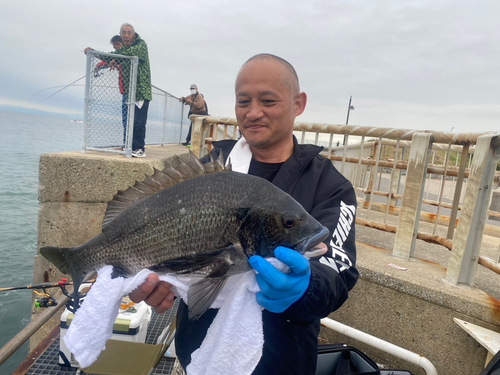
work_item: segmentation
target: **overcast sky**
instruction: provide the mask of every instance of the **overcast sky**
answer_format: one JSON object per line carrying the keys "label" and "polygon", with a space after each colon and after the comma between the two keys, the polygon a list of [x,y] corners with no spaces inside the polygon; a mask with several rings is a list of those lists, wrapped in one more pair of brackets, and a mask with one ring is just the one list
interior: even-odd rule
{"label": "overcast sky", "polygon": [[119,31],[121,23],[130,22],[148,44],[153,84],[177,96],[188,96],[190,83],[196,83],[208,102],[211,115],[234,118],[234,81],[241,64],[254,54],[266,52],[285,58],[296,68],[302,90],[308,94],[308,106],[298,121],[345,124],[350,95],[356,110],[350,112],[349,124],[356,125],[465,132],[474,131],[500,131],[500,0],[449,0],[420,1],[414,0],[272,0],[106,1],[28,1],[1,1],[0,10],[0,105],[17,105],[62,112],[83,113],[83,87],[69,87],[42,103],[55,89],[47,90],[28,99],[37,92],[55,86],[66,85],[85,75],[85,56],[81,51],[88,46],[107,52],[113,50],[108,40]]}

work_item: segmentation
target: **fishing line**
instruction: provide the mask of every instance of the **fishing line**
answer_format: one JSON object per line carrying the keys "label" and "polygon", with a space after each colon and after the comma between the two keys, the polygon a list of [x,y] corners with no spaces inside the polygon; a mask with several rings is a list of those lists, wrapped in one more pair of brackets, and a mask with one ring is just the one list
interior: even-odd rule
{"label": "fishing line", "polygon": [[[55,86],[44,89],[37,92],[31,96],[30,97],[28,100],[28,101],[32,99],[33,97],[42,92],[56,88],[63,87],[65,87],[65,85],[57,85],[59,86]],[[73,85],[76,86],[82,86],[80,87],[86,86],[82,84],[80,85]]]}
{"label": "fishing line", "polygon": [[68,87],[72,85],[82,79],[86,77],[86,75],[84,75],[84,76],[69,84],[57,91],[53,94],[48,97],[42,101],[42,103],[49,99],[51,97]]}
{"label": "fishing line", "polygon": [[[86,77],[86,75],[85,75],[80,78],[66,85],[62,85],[50,87],[39,91],[32,95],[28,100],[28,101],[36,95],[42,92],[52,89],[62,87],[62,88],[42,101],[42,103],[59,92],[72,85],[77,82]],[[77,86],[84,86],[82,85],[74,85]]]}

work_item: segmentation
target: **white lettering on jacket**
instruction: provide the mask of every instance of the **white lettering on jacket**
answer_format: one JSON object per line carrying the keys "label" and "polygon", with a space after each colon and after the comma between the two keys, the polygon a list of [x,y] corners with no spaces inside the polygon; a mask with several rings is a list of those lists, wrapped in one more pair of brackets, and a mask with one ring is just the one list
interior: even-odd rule
{"label": "white lettering on jacket", "polygon": [[330,244],[332,248],[332,258],[323,257],[318,261],[332,268],[338,272],[342,272],[343,270],[348,269],[352,266],[352,261],[351,261],[343,248],[343,244],[347,239],[352,227],[354,224],[355,213],[356,209],[354,205],[347,205],[341,200],[339,221],[330,241]]}

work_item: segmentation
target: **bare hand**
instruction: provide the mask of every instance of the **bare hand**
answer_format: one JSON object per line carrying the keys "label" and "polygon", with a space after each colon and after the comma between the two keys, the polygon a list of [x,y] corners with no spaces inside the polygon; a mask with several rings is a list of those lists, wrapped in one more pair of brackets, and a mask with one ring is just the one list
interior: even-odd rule
{"label": "bare hand", "polygon": [[158,313],[164,313],[172,307],[174,302],[174,293],[171,291],[172,285],[164,281],[160,281],[156,274],[150,274],[145,281],[139,287],[129,294],[129,298],[136,303],[144,301],[153,308]]}
{"label": "bare hand", "polygon": [[119,64],[115,61],[117,60],[112,60],[109,64],[110,70],[112,70],[117,69],[117,68]]}

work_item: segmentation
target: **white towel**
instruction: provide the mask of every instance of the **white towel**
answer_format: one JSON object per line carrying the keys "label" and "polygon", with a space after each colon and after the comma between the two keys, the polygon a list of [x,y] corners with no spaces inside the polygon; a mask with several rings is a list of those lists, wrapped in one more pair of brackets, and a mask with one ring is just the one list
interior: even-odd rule
{"label": "white towel", "polygon": [[232,169],[234,171],[242,173],[248,173],[249,168],[252,157],[250,146],[244,137],[241,137],[238,141],[233,147],[226,161],[226,165],[231,163]]}
{"label": "white towel", "polygon": [[147,270],[143,270],[131,279],[119,278],[111,279],[112,266],[104,266],[98,273],[98,278],[87,295],[82,305],[77,311],[73,320],[64,338],[64,342],[79,364],[83,368],[90,366],[97,358],[105,346],[106,341],[111,337],[114,323],[118,313],[122,296],[133,290],[143,282],[151,271]]}
{"label": "white towel", "polygon": [[191,354],[192,361],[187,367],[187,375],[203,375],[216,374],[220,375],[251,374],[261,358],[263,344],[262,309],[256,302],[255,293],[259,291],[254,272],[249,270],[241,279],[239,283],[233,286],[225,302],[219,310],[213,322],[209,328],[206,336],[200,348]]}
{"label": "white towel", "polygon": [[[255,294],[258,288],[253,271],[229,277],[225,286],[211,307],[220,309],[210,328],[206,338],[203,342],[188,374],[193,375],[204,374],[203,369],[208,368],[213,369],[212,373],[229,374],[251,374],[261,355],[263,341],[261,307],[256,303]],[[65,344],[83,369],[91,365],[105,348],[106,341],[111,337],[114,322],[118,314],[121,298],[142,284],[151,271],[143,270],[132,278],[111,278],[112,266],[104,266],[98,273],[98,277],[75,316],[64,338]],[[200,278],[178,277],[163,274],[160,278],[174,285],[173,291],[175,295],[187,301],[187,291],[190,285]],[[235,366],[240,370],[232,370]],[[215,339],[217,345],[212,344]],[[224,341],[219,342],[223,337]]]}

